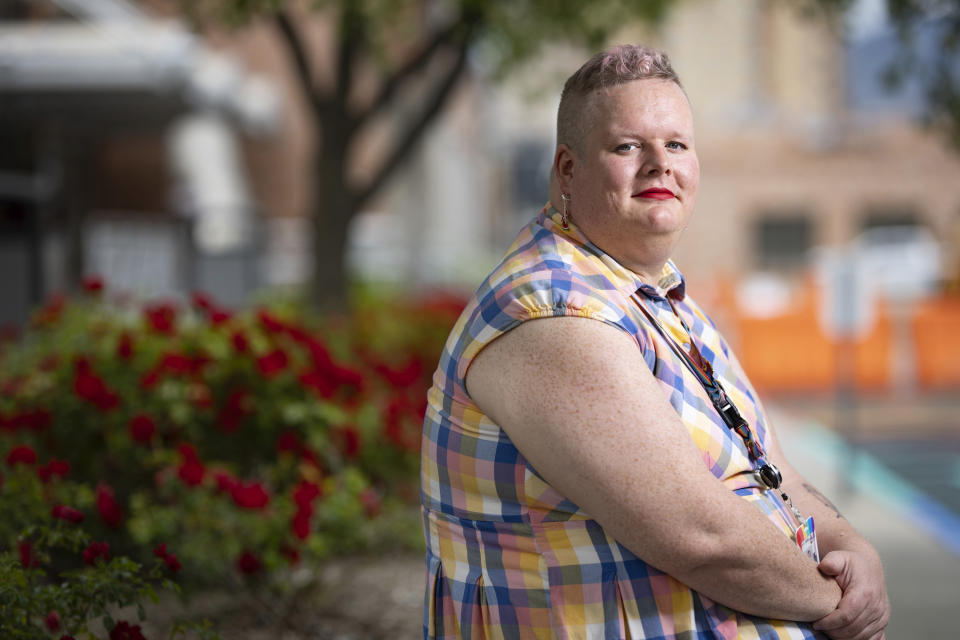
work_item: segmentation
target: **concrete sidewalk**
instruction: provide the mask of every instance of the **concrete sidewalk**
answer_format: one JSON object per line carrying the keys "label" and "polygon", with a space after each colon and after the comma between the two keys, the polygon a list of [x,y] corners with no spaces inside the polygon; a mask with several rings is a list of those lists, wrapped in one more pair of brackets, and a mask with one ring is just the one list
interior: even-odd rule
{"label": "concrete sidewalk", "polygon": [[892,609],[892,618],[887,631],[888,640],[941,639],[960,638],[960,528],[952,528],[953,523],[960,525],[960,518],[945,510],[890,474],[870,456],[849,446],[821,423],[774,405],[770,413],[785,452],[790,461],[807,479],[832,500],[852,525],[875,545],[883,559]]}

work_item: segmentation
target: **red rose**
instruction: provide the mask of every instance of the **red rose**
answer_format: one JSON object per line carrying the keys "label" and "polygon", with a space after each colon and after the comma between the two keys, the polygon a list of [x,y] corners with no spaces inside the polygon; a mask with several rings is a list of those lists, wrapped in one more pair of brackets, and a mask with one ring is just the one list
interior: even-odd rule
{"label": "red rose", "polygon": [[236,565],[237,569],[242,573],[248,575],[254,574],[260,571],[262,567],[262,563],[258,556],[249,551],[245,551],[237,558]]}
{"label": "red rose", "polygon": [[187,443],[183,443],[178,446],[178,451],[183,459],[178,469],[178,475],[185,484],[192,487],[200,485],[203,481],[205,473],[205,467],[197,455],[195,447]]}
{"label": "red rose", "polygon": [[193,305],[199,309],[204,311],[208,311],[214,307],[214,303],[212,298],[208,293],[200,291],[195,291],[191,297]]}
{"label": "red rose", "polygon": [[82,558],[84,564],[92,566],[102,559],[103,562],[109,562],[109,544],[105,542],[95,542],[90,543],[87,548],[83,551]]}
{"label": "red rose", "polygon": [[198,486],[202,484],[205,472],[204,466],[200,460],[196,458],[191,458],[183,461],[178,470],[178,475],[185,484],[192,487]]}
{"label": "red rose", "polygon": [[299,437],[296,432],[289,430],[285,430],[278,436],[275,447],[278,452],[284,452],[295,453],[299,451],[302,445]]}
{"label": "red rose", "polygon": [[161,370],[154,368],[147,372],[142,376],[139,384],[142,389],[147,390],[151,389],[159,382],[161,375]]}
{"label": "red rose", "polygon": [[185,459],[196,458],[198,457],[195,446],[189,443],[184,442],[178,445],[177,450],[180,455]]}
{"label": "red rose", "polygon": [[374,369],[379,374],[392,386],[399,389],[405,388],[413,385],[419,380],[422,374],[422,365],[419,359],[415,357],[411,357],[405,365],[399,368],[392,368],[387,365],[382,363],[375,365]]}
{"label": "red rose", "polygon": [[345,458],[350,459],[354,458],[359,454],[361,446],[360,439],[360,435],[357,429],[351,426],[347,426],[336,430],[333,434]]}
{"label": "red rose", "polygon": [[135,442],[142,444],[149,444],[153,437],[156,430],[156,424],[151,416],[141,413],[134,416],[129,423],[129,431],[131,439]]}
{"label": "red rose", "polygon": [[306,462],[317,469],[322,471],[322,465],[316,453],[311,448],[304,446],[300,452],[301,461]]}
{"label": "red rose", "polygon": [[362,391],[364,386],[365,381],[362,373],[355,369],[340,365],[336,365],[333,370],[336,378],[339,384],[350,388],[354,391]]}
{"label": "red rose", "polygon": [[214,474],[214,478],[218,491],[231,494],[240,484],[238,480],[230,474],[224,471],[216,471]]}
{"label": "red rose", "polygon": [[163,559],[164,562],[168,569],[173,572],[177,572],[181,570],[182,566],[180,562],[175,554],[167,554]]}
{"label": "red rose", "polygon": [[56,611],[50,611],[46,617],[45,622],[48,629],[52,632],[59,630],[61,623],[60,618]]}
{"label": "red rose", "polygon": [[294,503],[302,510],[310,506],[314,500],[320,497],[322,493],[321,488],[316,484],[303,479],[294,490],[292,495]]}
{"label": "red rose", "polygon": [[162,371],[182,375],[186,375],[195,372],[195,362],[191,357],[181,353],[171,352],[164,354],[157,367]]}
{"label": "red rose", "polygon": [[38,477],[46,484],[53,476],[64,477],[70,472],[70,463],[65,460],[59,460],[55,459],[50,461],[44,466],[40,466],[36,469]]}
{"label": "red rose", "polygon": [[229,312],[217,306],[210,295],[200,291],[193,293],[192,300],[195,307],[204,312],[212,325],[219,325],[229,320],[230,316]]}
{"label": "red rose", "polygon": [[142,633],[142,628],[138,625],[132,625],[125,621],[119,621],[110,632],[109,640],[146,640]]}
{"label": "red rose", "polygon": [[90,275],[85,277],[81,281],[81,285],[84,291],[91,294],[96,294],[102,292],[104,288],[104,282],[102,277],[98,275]]}
{"label": "red rose", "polygon": [[47,409],[36,409],[22,412],[14,417],[19,426],[25,429],[35,431],[41,431],[47,429],[52,423],[52,415]]}
{"label": "red rose", "polygon": [[32,544],[28,541],[22,539],[18,544],[19,555],[21,566],[26,569],[39,566],[39,561],[33,552]]}
{"label": "red rose", "polygon": [[65,476],[69,473],[71,467],[69,462],[65,460],[53,459],[47,465],[52,475]]}
{"label": "red rose", "polygon": [[114,528],[119,527],[123,520],[123,514],[121,509],[115,498],[113,489],[107,485],[102,484],[97,487],[96,494],[96,506],[101,518],[109,527]]}
{"label": "red rose", "polygon": [[291,529],[293,533],[298,539],[303,540],[309,536],[310,530],[310,514],[299,510],[295,515],[291,523]]}
{"label": "red rose", "polygon": [[226,433],[232,433],[238,430],[243,420],[251,411],[251,402],[249,398],[249,393],[243,389],[234,389],[228,396],[224,405],[219,412],[217,416],[217,422],[220,429]]}
{"label": "red rose", "polygon": [[253,483],[249,485],[238,484],[232,489],[231,494],[233,500],[239,507],[252,510],[261,509],[265,507],[269,504],[270,499],[269,495],[260,483]]}
{"label": "red rose", "polygon": [[334,379],[324,372],[315,370],[306,372],[300,375],[298,380],[302,386],[315,392],[323,399],[328,399],[332,397],[337,389],[337,385]]}
{"label": "red rose", "polygon": [[37,457],[35,451],[30,447],[26,445],[20,445],[13,448],[8,454],[6,460],[7,464],[12,467],[18,464],[23,464],[32,465],[36,463]]}
{"label": "red rose", "polygon": [[262,376],[269,378],[274,377],[285,369],[288,364],[288,357],[285,351],[278,348],[258,358],[257,359],[257,366]]}
{"label": "red rose", "polygon": [[234,349],[239,353],[246,353],[249,349],[249,342],[245,334],[241,331],[237,330],[232,334],[231,338]]}
{"label": "red rose", "polygon": [[273,334],[278,333],[282,333],[286,331],[286,326],[284,322],[266,310],[262,309],[258,313],[258,319],[265,332]]}
{"label": "red rose", "polygon": [[129,332],[123,332],[119,339],[116,352],[118,358],[127,361],[132,357],[134,350],[133,339]]}
{"label": "red rose", "polygon": [[92,403],[103,411],[110,411],[119,405],[120,397],[108,388],[102,378],[96,375],[87,359],[80,356],[75,363],[74,391],[78,396]]}
{"label": "red rose", "polygon": [[153,549],[153,554],[157,557],[163,560],[165,564],[171,571],[176,572],[182,568],[181,564],[175,554],[169,553],[167,550],[167,543],[163,543]]}
{"label": "red rose", "polygon": [[55,518],[60,519],[76,524],[82,523],[85,517],[81,511],[65,505],[55,505],[51,511],[51,516]]}
{"label": "red rose", "polygon": [[171,335],[174,333],[176,317],[176,309],[171,303],[161,303],[149,306],[144,309],[144,314],[149,327],[156,333],[167,335]]}

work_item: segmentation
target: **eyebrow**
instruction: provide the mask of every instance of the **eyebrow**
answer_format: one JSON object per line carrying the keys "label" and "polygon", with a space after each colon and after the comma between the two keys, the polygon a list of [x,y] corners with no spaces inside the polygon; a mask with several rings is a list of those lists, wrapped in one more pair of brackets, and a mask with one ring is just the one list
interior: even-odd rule
{"label": "eyebrow", "polygon": [[[626,130],[611,130],[611,135],[619,137],[622,136],[643,139],[649,138],[634,131]],[[662,137],[667,139],[692,137],[692,132],[689,134],[682,133],[677,130],[671,130],[668,134]]]}

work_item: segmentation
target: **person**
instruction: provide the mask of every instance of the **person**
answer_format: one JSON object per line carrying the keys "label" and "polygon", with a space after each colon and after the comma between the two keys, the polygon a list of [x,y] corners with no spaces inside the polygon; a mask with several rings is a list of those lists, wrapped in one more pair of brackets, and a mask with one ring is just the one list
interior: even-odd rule
{"label": "person", "polygon": [[[660,638],[882,638],[890,614],[879,555],[784,457],[766,413],[729,346],[687,291],[685,280],[670,257],[693,213],[700,178],[690,105],[666,54],[626,44],[595,55],[567,80],[561,96],[548,205],[519,235],[464,309],[445,346],[428,397],[422,443],[422,504],[426,551],[424,638]],[[818,565],[810,540],[812,527],[822,557]],[[794,538],[806,538],[806,553]]]}

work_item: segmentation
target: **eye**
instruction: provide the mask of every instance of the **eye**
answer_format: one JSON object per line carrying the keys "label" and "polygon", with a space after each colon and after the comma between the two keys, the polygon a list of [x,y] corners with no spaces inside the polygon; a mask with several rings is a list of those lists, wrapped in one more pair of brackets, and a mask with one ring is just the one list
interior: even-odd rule
{"label": "eye", "polygon": [[685,150],[688,148],[687,145],[677,141],[671,141],[666,144],[667,148],[674,150]]}
{"label": "eye", "polygon": [[618,145],[615,149],[616,152],[628,152],[634,149],[639,148],[639,145],[635,143],[625,143]]}

